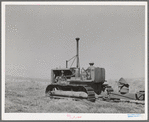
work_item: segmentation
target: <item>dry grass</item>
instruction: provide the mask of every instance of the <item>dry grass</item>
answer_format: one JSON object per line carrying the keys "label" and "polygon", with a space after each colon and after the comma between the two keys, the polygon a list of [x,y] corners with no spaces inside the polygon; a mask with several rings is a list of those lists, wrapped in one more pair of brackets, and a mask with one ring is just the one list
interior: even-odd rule
{"label": "dry grass", "polygon": [[[119,102],[120,103],[112,102],[106,102],[99,99],[97,99],[95,103],[87,101],[88,100],[79,100],[77,101],[73,99],[68,98],[64,99],[52,99],[48,97],[45,96],[45,90],[46,86],[50,83],[48,81],[40,80],[35,80],[23,79],[25,80],[14,79],[10,77],[6,78],[6,83],[5,81],[6,86],[5,97],[5,112],[8,113],[144,113],[144,105],[131,103],[127,103]],[[130,91],[135,91],[135,89],[139,89],[141,85],[143,85],[141,81],[137,81],[137,84],[135,80],[131,83],[137,85]],[[108,80],[109,84],[114,84],[111,86],[114,86],[116,90],[115,82],[109,81]]]}

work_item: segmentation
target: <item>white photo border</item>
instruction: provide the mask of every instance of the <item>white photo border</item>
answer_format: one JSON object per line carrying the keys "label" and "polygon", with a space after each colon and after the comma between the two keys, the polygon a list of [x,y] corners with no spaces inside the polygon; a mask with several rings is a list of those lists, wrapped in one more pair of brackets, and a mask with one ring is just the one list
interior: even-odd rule
{"label": "white photo border", "polygon": [[[148,24],[147,26],[148,13],[147,2],[137,2],[139,1],[133,2],[90,2],[23,2],[19,1],[21,2],[1,2],[1,12],[2,12],[1,16],[2,20],[1,23],[2,29],[1,27],[2,37],[2,43],[1,47],[2,51],[2,70],[1,68],[2,76],[2,92],[1,90],[2,96],[2,120],[147,120],[148,116],[148,81],[148,58],[147,60],[148,54],[148,41],[147,43],[148,37]],[[145,99],[145,113],[140,115],[139,117],[128,117],[128,114],[107,114],[99,113],[101,114],[95,113],[91,114],[87,113],[5,113],[5,23],[6,25],[5,16],[5,10],[6,5],[134,5],[138,6],[143,5],[145,6]],[[68,118],[68,114],[72,116],[81,116],[81,118],[72,119]]]}

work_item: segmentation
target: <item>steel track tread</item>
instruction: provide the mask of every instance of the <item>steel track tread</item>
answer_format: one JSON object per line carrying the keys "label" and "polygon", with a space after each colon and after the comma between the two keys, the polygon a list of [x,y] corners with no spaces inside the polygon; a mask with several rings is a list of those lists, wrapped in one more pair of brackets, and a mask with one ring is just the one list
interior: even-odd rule
{"label": "steel track tread", "polygon": [[90,101],[95,102],[95,93],[92,87],[88,86],[84,86],[84,88],[85,88],[88,95],[88,98],[86,98]]}
{"label": "steel track tread", "polygon": [[[51,84],[47,87],[46,92],[47,94],[50,90],[51,91],[52,88],[57,88],[55,87],[61,88],[65,88],[63,87],[67,88],[71,88],[74,90],[72,91],[76,91],[73,89],[77,88],[81,88],[84,89],[83,92],[86,92],[88,96],[87,99],[88,101],[95,102],[96,97],[95,99],[95,93],[92,87],[85,85],[76,85],[70,84],[72,85],[68,84],[70,85],[58,84]],[[49,86],[49,90],[48,88]]]}

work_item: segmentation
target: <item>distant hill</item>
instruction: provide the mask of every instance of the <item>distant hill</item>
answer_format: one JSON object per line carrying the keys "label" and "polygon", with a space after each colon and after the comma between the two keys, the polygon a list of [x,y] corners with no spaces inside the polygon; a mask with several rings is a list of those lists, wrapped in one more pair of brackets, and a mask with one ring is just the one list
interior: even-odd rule
{"label": "distant hill", "polygon": [[45,81],[50,82],[50,79],[34,78],[26,77],[16,76],[6,75],[5,78],[7,80],[15,81],[13,80],[17,81],[16,80],[21,82],[22,81]]}

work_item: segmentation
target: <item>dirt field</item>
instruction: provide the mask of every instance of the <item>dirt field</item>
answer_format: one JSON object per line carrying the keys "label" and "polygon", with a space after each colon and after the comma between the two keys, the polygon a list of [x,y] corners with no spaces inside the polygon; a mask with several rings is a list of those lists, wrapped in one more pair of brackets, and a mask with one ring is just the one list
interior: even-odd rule
{"label": "dirt field", "polygon": [[[49,83],[49,81],[40,80],[24,79],[8,77],[6,77],[6,81],[5,83],[6,87],[5,96],[5,112],[8,113],[144,113],[145,109],[144,105],[140,104],[119,102],[108,102],[97,99],[95,103],[84,100],[80,100],[76,101],[76,100],[70,98],[64,99],[52,99],[48,97],[45,96],[45,89],[46,87]],[[128,82],[129,80],[130,86],[135,86],[133,87],[130,87],[130,91],[133,92],[139,90],[143,88],[144,90],[144,83],[143,79],[127,79]],[[117,88],[115,84],[117,83],[109,79],[108,83],[113,85],[115,89],[116,90],[117,90]]]}

